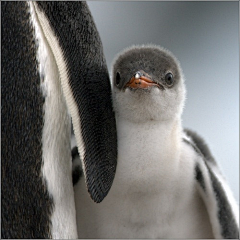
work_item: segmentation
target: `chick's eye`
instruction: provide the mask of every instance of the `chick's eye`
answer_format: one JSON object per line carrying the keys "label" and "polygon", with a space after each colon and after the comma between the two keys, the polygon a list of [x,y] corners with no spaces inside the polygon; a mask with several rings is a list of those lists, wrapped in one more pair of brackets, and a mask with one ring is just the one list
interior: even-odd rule
{"label": "chick's eye", "polygon": [[167,85],[168,87],[169,85],[169,87],[173,85],[174,81],[174,79],[172,73],[167,73],[165,76],[165,81]]}
{"label": "chick's eye", "polygon": [[121,76],[120,78],[120,73],[118,71],[116,74],[116,85],[119,85],[120,84]]}

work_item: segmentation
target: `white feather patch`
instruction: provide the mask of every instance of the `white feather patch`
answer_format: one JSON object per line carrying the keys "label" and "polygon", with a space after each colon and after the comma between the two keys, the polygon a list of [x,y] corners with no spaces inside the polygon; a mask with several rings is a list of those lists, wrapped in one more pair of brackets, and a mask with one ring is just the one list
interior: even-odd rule
{"label": "white feather patch", "polygon": [[43,78],[41,85],[43,94],[45,98],[44,111],[44,123],[42,141],[42,155],[43,159],[42,174],[44,179],[46,180],[48,192],[53,199],[54,205],[53,212],[51,218],[52,226],[51,233],[52,237],[56,239],[77,238],[76,219],[76,214],[72,181],[72,169],[71,152],[70,139],[71,135],[70,120],[60,81],[60,77],[67,77],[67,71],[62,57],[62,67],[58,68],[53,52],[58,52],[61,56],[61,52],[57,50],[59,46],[55,44],[52,52],[51,47],[45,37],[53,34],[49,31],[48,33],[42,31],[39,19],[43,22],[47,21],[43,14],[42,15],[39,11],[37,16],[36,12],[35,3],[29,2],[30,7],[33,27],[34,27],[38,44],[37,58],[39,63],[39,70],[40,74]]}
{"label": "white feather patch", "polygon": [[[64,96],[66,100],[67,106],[70,114],[72,118],[73,126],[77,144],[79,153],[80,153],[81,159],[83,159],[85,155],[85,149],[83,140],[81,135],[81,131],[80,118],[78,108],[76,103],[75,102],[68,80],[68,71],[65,59],[57,38],[51,28],[43,12],[40,11],[37,6],[35,2],[34,4],[38,18],[45,36],[52,50],[56,63],[57,64]],[[84,168],[84,163],[83,166]]]}
{"label": "white feather patch", "polygon": [[78,234],[80,238],[212,238],[212,232],[205,206],[196,188],[196,184],[194,172],[196,153],[188,146],[181,142],[181,127],[180,120],[162,123],[155,121],[144,123],[134,123],[117,116],[118,146],[118,165],[115,178],[111,190],[105,200],[99,204],[95,204],[88,198],[88,194],[84,186],[84,182],[80,181],[75,188],[75,197],[77,213]]}

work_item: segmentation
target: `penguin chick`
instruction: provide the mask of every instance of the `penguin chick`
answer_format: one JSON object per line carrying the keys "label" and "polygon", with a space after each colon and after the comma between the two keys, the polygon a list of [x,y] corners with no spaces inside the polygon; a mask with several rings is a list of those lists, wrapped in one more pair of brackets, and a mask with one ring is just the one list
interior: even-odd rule
{"label": "penguin chick", "polygon": [[112,76],[113,91],[115,95],[114,100],[114,105],[116,114],[132,122],[141,123],[149,121],[169,121],[180,117],[183,109],[185,97],[185,88],[183,75],[178,60],[174,57],[172,53],[165,49],[159,47],[155,47],[148,45],[150,46],[134,47],[126,50],[117,56],[113,69],[113,78]]}
{"label": "penguin chick", "polygon": [[[228,201],[223,202],[223,218],[219,215],[219,207],[222,203],[216,196],[215,188],[213,187],[216,176],[210,165],[205,160],[204,156],[196,145],[202,140],[194,141],[197,137],[189,131],[185,133],[182,128],[181,119],[186,93],[183,74],[179,63],[172,53],[160,47],[152,45],[146,46],[135,46],[125,50],[117,56],[113,65],[112,78],[113,101],[116,118],[118,141],[118,163],[115,178],[111,190],[102,203],[98,204],[91,202],[84,185],[84,181],[79,181],[75,187],[75,199],[77,216],[78,234],[80,238],[214,238],[220,238],[232,236],[237,236],[237,226]],[[219,195],[224,196],[225,191],[220,184],[217,189]],[[228,224],[228,220],[233,220],[230,225]]]}

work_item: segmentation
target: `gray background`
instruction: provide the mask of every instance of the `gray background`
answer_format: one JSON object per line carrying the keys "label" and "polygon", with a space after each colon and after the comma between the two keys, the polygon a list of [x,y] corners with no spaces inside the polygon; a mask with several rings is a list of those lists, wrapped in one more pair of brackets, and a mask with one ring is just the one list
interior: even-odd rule
{"label": "gray background", "polygon": [[197,131],[205,138],[228,181],[236,199],[239,203],[239,71],[238,18],[239,9],[238,2],[98,2],[88,2],[88,3],[101,37],[109,70],[114,56],[124,48],[134,44],[141,44],[152,43],[160,45],[170,50],[179,60],[186,78],[187,94],[187,99],[183,116],[183,125]]}

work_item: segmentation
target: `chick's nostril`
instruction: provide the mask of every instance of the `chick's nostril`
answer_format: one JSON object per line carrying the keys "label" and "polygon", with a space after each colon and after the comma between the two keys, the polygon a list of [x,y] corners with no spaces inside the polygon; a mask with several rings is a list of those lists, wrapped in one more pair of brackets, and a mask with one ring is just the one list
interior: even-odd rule
{"label": "chick's nostril", "polygon": [[139,79],[135,79],[134,83],[137,84],[141,84],[141,80]]}

